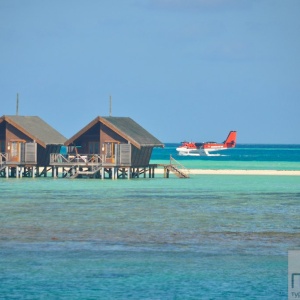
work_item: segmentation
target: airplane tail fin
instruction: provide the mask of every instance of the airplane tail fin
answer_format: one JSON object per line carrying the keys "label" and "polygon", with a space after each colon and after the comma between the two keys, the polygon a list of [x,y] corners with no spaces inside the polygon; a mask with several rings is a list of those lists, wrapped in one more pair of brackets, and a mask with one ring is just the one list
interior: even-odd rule
{"label": "airplane tail fin", "polygon": [[237,132],[235,131],[230,131],[230,133],[229,133],[227,138],[224,143],[228,148],[234,148],[236,144],[236,140]]}

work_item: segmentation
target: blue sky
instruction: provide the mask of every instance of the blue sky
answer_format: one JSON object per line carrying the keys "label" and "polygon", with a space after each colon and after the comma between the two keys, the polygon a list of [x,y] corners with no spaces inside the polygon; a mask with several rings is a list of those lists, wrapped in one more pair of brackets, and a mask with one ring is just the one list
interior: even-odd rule
{"label": "blue sky", "polygon": [[300,0],[86,0],[82,1],[70,0],[0,0],[0,115],[11,115],[16,113],[16,96],[19,92],[19,115],[38,115],[68,138],[74,134],[96,117],[109,115],[109,97],[112,96],[112,115],[131,117],[164,143],[191,140],[200,142],[210,140],[223,141],[230,130],[238,130],[238,143],[300,143]]}

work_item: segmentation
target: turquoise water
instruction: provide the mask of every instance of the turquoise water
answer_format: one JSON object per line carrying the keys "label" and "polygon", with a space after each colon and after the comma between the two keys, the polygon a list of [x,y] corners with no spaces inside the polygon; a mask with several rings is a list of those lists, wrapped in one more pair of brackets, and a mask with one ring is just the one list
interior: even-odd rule
{"label": "turquoise water", "polygon": [[0,178],[0,299],[287,299],[287,250],[300,246],[300,176],[194,175],[190,179],[164,178],[157,174],[155,179],[142,178],[127,180],[29,178]]}

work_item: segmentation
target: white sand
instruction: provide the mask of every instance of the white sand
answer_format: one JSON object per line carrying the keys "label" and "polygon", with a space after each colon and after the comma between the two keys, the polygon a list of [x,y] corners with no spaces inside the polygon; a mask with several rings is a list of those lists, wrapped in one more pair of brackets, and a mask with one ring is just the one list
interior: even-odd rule
{"label": "white sand", "polygon": [[[300,176],[300,171],[292,170],[226,170],[222,169],[218,170],[206,169],[189,169],[188,172],[191,175],[283,175],[296,176]],[[163,169],[159,168],[154,171],[159,174],[163,174]]]}

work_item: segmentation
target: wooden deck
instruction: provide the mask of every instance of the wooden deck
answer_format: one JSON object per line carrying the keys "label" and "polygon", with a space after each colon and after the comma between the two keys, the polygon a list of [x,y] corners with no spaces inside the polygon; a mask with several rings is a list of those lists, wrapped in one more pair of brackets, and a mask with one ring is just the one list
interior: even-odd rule
{"label": "wooden deck", "polygon": [[79,178],[119,179],[142,178],[155,178],[155,170],[159,167],[163,167],[164,171],[164,178],[169,178],[171,172],[179,178],[189,178],[188,170],[174,159],[170,156],[170,164],[149,164],[145,166],[132,166],[128,164],[120,164],[116,162],[109,162],[99,155],[82,154],[67,156],[59,154],[50,154],[50,161],[49,166],[38,166],[35,164],[27,164],[5,160],[8,158],[3,156],[0,160],[0,177],[14,177],[18,178],[27,177],[46,177],[50,176],[55,178],[59,177],[72,179]]}
{"label": "wooden deck", "polygon": [[99,178],[103,179],[110,178],[108,179],[129,178],[127,179],[134,178],[145,177],[154,178],[155,174],[155,169],[157,168],[157,164],[150,164],[146,166],[133,167],[129,164],[121,164],[117,161],[105,159],[105,157],[97,154],[79,154],[72,156],[66,156],[59,154],[50,154],[50,164],[54,169],[54,177],[58,177],[59,171],[61,171],[62,177],[67,178]]}

